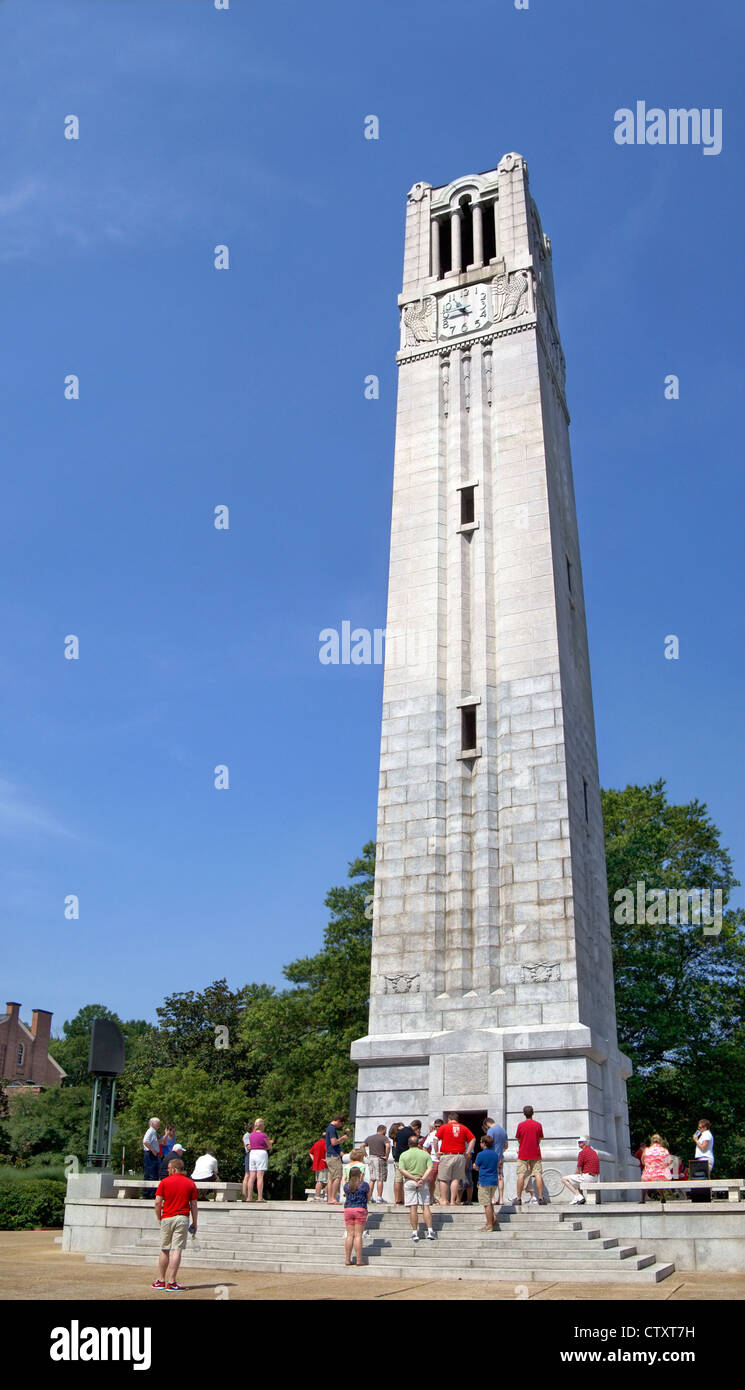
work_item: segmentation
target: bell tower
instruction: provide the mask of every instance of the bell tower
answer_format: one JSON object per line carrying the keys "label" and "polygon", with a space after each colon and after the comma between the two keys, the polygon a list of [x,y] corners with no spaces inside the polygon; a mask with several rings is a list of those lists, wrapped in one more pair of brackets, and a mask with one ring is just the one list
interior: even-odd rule
{"label": "bell tower", "polygon": [[617,1044],[603,832],[581,570],[568,433],[564,358],[558,333],[550,241],[544,234],[522,156],[507,153],[496,169],[439,187],[416,182],[407,199],[388,607],[381,747],[369,1034],[352,1045],[359,1068],[357,1134],[363,1138],[379,1123],[438,1116],[444,1109],[486,1110],[514,1133],[524,1104],[532,1103],[547,1135],[544,1157],[573,1169],[578,1135],[587,1133],[602,1156],[604,1176],[625,1175],[628,1150],[625,1078],[631,1071]]}

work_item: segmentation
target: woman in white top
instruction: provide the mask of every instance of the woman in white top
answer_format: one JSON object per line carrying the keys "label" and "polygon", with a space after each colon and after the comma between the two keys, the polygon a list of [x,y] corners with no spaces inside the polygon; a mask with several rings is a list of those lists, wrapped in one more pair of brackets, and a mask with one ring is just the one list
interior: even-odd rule
{"label": "woman in white top", "polygon": [[431,1202],[436,1204],[439,1200],[437,1194],[437,1178],[439,1162],[440,1146],[436,1131],[443,1123],[442,1119],[437,1119],[431,1125],[427,1136],[423,1141],[421,1147],[430,1153],[433,1167],[429,1185]]}
{"label": "woman in white top", "polygon": [[695,1151],[695,1159],[704,1160],[709,1164],[709,1174],[710,1178],[714,1164],[714,1146],[713,1135],[709,1127],[709,1119],[703,1118],[698,1121],[697,1130],[693,1136],[693,1140],[696,1146]]}

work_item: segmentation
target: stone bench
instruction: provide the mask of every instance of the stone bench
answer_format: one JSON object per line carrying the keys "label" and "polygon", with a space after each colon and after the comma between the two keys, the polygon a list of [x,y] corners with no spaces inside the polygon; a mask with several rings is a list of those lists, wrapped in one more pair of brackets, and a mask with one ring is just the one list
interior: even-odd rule
{"label": "stone bench", "polygon": [[739,1202],[741,1193],[745,1191],[745,1182],[740,1178],[734,1179],[692,1179],[613,1181],[582,1184],[580,1189],[589,1204],[599,1204],[603,1191],[627,1190],[635,1190],[641,1193],[656,1190],[664,1192],[695,1189],[726,1190],[729,1202]]}
{"label": "stone bench", "polygon": [[[155,1189],[161,1179],[151,1178],[147,1179],[141,1178],[120,1177],[113,1180],[113,1187],[117,1190],[116,1195],[120,1199],[139,1195],[139,1189]],[[242,1189],[241,1184],[236,1182],[208,1181],[200,1181],[196,1184],[200,1193],[206,1190],[215,1191],[217,1202],[235,1200]]]}

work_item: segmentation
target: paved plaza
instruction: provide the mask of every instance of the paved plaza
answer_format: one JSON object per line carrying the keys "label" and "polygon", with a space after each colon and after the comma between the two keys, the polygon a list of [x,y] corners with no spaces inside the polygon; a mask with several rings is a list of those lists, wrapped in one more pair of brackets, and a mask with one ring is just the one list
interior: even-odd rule
{"label": "paved plaza", "polygon": [[576,1288],[567,1282],[525,1284],[443,1280],[360,1278],[356,1271],[340,1269],[339,1276],[283,1275],[226,1271],[222,1279],[218,1271],[193,1268],[182,1271],[188,1290],[179,1296],[152,1292],[146,1270],[124,1266],[108,1267],[86,1263],[84,1255],[62,1253],[53,1231],[0,1232],[0,1300],[127,1301],[148,1301],[152,1299],[213,1300],[219,1296],[237,1300],[296,1301],[353,1300],[386,1301],[468,1300],[593,1301],[745,1301],[745,1275],[675,1274],[659,1285],[630,1286],[607,1283]]}

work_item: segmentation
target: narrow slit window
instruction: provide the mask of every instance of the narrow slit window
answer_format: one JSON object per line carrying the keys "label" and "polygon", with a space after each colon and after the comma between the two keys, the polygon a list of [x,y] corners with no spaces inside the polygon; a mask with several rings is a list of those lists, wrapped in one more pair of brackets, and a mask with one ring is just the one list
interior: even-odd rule
{"label": "narrow slit window", "polygon": [[461,505],[461,509],[460,522],[461,526],[473,524],[475,520],[475,486],[468,486],[460,489]]}
{"label": "narrow slit window", "polygon": [[483,212],[483,242],[484,264],[487,265],[496,258],[496,238],[494,216],[494,205],[490,204],[485,206]]}
{"label": "narrow slit window", "polygon": [[586,823],[589,823],[588,794],[588,785],[587,781],[584,777],[583,780],[584,813]]}
{"label": "narrow slit window", "polygon": [[572,566],[569,558],[567,555],[566,559],[567,577],[568,588],[570,595],[572,592]]}
{"label": "narrow slit window", "polygon": [[464,706],[461,711],[462,729],[462,752],[476,749],[476,706]]}
{"label": "narrow slit window", "polygon": [[450,220],[449,217],[439,221],[440,274],[440,277],[447,275],[450,271],[452,266],[452,244]]}

